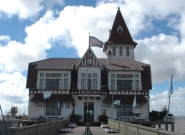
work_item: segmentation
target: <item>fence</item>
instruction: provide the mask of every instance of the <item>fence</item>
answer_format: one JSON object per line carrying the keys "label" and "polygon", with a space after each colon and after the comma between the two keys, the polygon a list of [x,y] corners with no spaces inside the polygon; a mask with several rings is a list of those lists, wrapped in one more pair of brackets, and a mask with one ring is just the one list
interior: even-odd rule
{"label": "fence", "polygon": [[139,125],[141,124],[134,124],[123,122],[118,121],[114,120],[108,119],[108,124],[110,128],[113,128],[117,129],[120,134],[121,135],[179,135],[178,133],[167,131],[160,128],[155,128]]}
{"label": "fence", "polygon": [[66,123],[67,125],[68,120],[59,120],[57,121],[49,122],[38,124],[34,124],[29,126],[21,127],[10,127],[9,129],[9,133],[12,135],[52,135],[56,133],[59,129],[60,128],[65,127]]}

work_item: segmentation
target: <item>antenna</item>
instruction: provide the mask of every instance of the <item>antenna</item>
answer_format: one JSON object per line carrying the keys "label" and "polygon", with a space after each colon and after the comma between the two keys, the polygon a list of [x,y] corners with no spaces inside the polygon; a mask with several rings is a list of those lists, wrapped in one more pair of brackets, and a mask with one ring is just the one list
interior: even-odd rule
{"label": "antenna", "polygon": [[118,10],[119,8],[119,0],[118,1]]}

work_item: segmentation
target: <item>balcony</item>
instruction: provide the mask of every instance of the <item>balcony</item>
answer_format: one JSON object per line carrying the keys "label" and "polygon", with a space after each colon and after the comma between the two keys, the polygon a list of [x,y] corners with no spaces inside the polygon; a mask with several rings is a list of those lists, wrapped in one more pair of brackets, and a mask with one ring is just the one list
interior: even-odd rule
{"label": "balcony", "polygon": [[138,95],[149,96],[149,92],[145,90],[146,91],[142,90],[143,91],[137,90],[69,90],[53,89],[30,89],[29,94],[30,95],[41,94],[45,91],[52,91],[52,94],[65,94],[80,95],[108,95],[106,94],[113,95],[111,94],[118,95]]}

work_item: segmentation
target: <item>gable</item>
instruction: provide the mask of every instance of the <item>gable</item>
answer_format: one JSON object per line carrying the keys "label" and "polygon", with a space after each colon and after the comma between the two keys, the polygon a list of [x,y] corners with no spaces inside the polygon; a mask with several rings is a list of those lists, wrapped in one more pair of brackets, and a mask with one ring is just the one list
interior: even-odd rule
{"label": "gable", "polygon": [[89,47],[84,55],[79,63],[77,64],[76,69],[79,67],[101,67],[99,68],[103,69],[101,64],[99,62],[96,56],[90,47]]}

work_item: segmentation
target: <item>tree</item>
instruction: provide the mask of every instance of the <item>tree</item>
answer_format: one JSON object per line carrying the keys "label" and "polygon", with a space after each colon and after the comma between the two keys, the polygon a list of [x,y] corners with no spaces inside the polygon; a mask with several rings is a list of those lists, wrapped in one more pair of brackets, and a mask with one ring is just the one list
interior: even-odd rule
{"label": "tree", "polygon": [[11,112],[10,110],[11,115],[15,116],[18,112],[18,107],[11,107]]}

